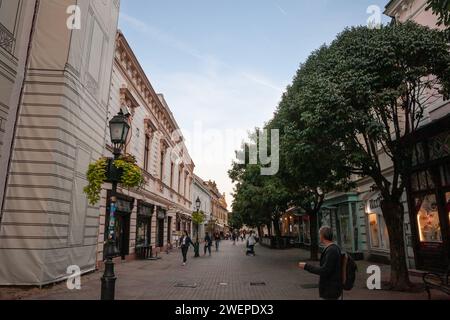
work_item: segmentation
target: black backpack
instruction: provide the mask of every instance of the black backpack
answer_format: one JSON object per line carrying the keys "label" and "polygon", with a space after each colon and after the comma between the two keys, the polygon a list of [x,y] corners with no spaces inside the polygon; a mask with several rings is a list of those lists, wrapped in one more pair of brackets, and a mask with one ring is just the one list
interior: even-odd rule
{"label": "black backpack", "polygon": [[343,288],[345,291],[349,291],[353,289],[355,282],[356,278],[357,266],[355,262],[351,256],[346,253],[345,253],[341,255],[342,280]]}

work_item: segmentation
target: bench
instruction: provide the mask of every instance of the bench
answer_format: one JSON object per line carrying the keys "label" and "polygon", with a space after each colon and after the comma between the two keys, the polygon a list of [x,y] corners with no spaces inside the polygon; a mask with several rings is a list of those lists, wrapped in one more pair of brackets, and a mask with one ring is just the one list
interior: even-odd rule
{"label": "bench", "polygon": [[427,273],[423,275],[423,280],[425,287],[425,289],[428,294],[428,299],[431,300],[431,291],[432,289],[440,291],[450,295],[450,285],[449,281],[450,273],[450,265],[447,269],[447,271],[444,275],[435,273]]}

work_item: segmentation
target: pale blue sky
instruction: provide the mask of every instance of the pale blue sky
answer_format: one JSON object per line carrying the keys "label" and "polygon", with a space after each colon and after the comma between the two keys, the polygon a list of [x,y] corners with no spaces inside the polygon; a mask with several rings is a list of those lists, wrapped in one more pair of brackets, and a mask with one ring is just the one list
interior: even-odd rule
{"label": "pale blue sky", "polygon": [[[366,24],[371,14],[367,12],[369,6],[377,6],[383,10],[388,0],[165,0],[121,0],[120,28],[124,33],[156,91],[164,94],[171,109],[186,137],[190,153],[196,165],[196,173],[204,179],[216,180],[221,190],[227,193],[227,199],[231,202],[232,185],[226,174],[234,155],[234,151],[250,129],[260,126],[271,117],[286,85],[290,83],[300,63],[306,59],[310,52],[333,40],[335,36],[347,26]],[[384,15],[383,22],[390,21]],[[199,132],[204,132],[200,139]]]}

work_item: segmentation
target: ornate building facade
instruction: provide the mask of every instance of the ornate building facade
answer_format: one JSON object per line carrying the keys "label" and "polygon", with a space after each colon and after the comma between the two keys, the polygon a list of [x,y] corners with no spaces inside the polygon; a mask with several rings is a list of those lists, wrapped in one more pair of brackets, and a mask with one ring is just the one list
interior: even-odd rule
{"label": "ornate building facade", "polygon": [[[200,201],[200,210],[204,215],[204,223],[199,226],[198,233],[201,240],[204,236],[205,232],[209,232],[208,228],[208,224],[212,217],[212,196],[210,192],[206,183],[199,177],[196,174],[194,177],[193,191],[193,195],[192,202],[194,207],[196,206],[197,199],[201,200]],[[197,207],[192,209],[196,212]]]}
{"label": "ornate building facade", "polygon": [[[185,146],[184,140],[177,123],[163,96],[156,93],[123,34],[119,31],[116,37],[116,46],[109,102],[109,118],[113,117],[122,108],[128,108],[131,114],[130,119],[131,130],[125,152],[135,157],[145,176],[146,182],[144,186],[135,190],[122,189],[119,184],[117,228],[117,243],[122,259],[153,256],[175,245],[177,233],[186,230],[191,233],[192,210],[193,176],[194,165]],[[105,239],[105,225],[108,225],[109,213],[110,186],[106,184],[102,194],[97,259],[98,263],[103,262],[103,246]],[[111,143],[107,141],[104,156],[111,157]]]}
{"label": "ornate building facade", "polygon": [[206,184],[212,197],[211,198],[211,206],[212,208],[210,225],[209,227],[211,232],[219,232],[223,234],[227,233],[229,231],[228,218],[228,206],[226,201],[226,197],[225,193],[221,194],[217,186],[216,182],[209,180]]}

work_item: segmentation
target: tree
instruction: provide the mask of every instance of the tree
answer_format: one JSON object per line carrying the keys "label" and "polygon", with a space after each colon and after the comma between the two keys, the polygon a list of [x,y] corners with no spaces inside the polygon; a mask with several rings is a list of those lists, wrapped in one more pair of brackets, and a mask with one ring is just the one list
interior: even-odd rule
{"label": "tree", "polygon": [[[401,200],[411,167],[414,148],[412,137],[422,123],[427,106],[448,95],[450,86],[450,69],[449,46],[443,33],[409,22],[404,24],[385,26],[379,29],[370,29],[366,27],[358,27],[344,30],[330,46],[321,49],[313,55],[316,81],[301,84],[310,87],[306,92],[308,101],[303,112],[306,127],[321,135],[328,144],[339,145],[345,154],[345,165],[349,173],[371,177],[382,196],[381,207],[390,238],[391,258],[391,289],[405,290],[411,287],[406,261],[404,237],[404,210]],[[386,177],[383,157],[387,157],[392,164],[392,177]]]}
{"label": "tree", "polygon": [[193,222],[196,226],[197,235],[196,236],[196,241],[199,242],[199,233],[200,225],[204,223],[205,219],[205,217],[204,213],[200,211],[197,211],[192,214],[192,220]]}
{"label": "tree", "polygon": [[230,215],[229,220],[229,224],[232,230],[237,230],[241,229],[244,225],[242,217],[239,213],[235,213],[233,211]]}
{"label": "tree", "polygon": [[272,121],[268,123],[268,128],[278,128],[281,132],[280,144],[281,156],[281,167],[278,175],[291,195],[292,204],[297,206],[307,213],[310,219],[311,249],[311,260],[317,260],[319,251],[318,230],[318,216],[327,194],[333,191],[347,191],[352,185],[350,181],[350,175],[343,164],[344,155],[341,146],[337,143],[328,141],[317,128],[308,126],[308,119],[313,116],[310,111],[311,97],[321,97],[323,87],[315,72],[317,61],[316,55],[312,55],[300,68],[292,84],[284,95]]}
{"label": "tree", "polygon": [[438,25],[441,26],[445,26],[450,29],[450,0],[428,0],[426,10],[430,10],[431,9],[434,14],[438,16]]}
{"label": "tree", "polygon": [[282,214],[287,210],[288,204],[292,198],[282,181],[277,176],[266,176],[261,174],[261,169],[262,165],[258,160],[256,164],[250,164],[250,150],[256,150],[260,151],[258,141],[260,130],[256,129],[254,133],[250,135],[250,142],[242,146],[242,150],[237,154],[242,154],[245,159],[243,162],[234,162],[232,168],[229,172],[229,176],[236,185],[234,194],[233,211],[234,215],[239,216],[243,224],[261,230],[261,226],[267,225],[269,229],[273,223],[275,234],[277,238],[281,237],[281,232],[279,222]]}

